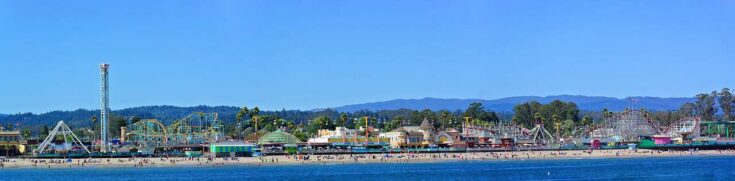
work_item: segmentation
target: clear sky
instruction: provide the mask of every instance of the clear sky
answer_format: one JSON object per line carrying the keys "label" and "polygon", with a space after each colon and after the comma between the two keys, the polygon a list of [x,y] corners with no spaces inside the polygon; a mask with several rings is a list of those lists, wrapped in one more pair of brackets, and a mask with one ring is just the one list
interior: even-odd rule
{"label": "clear sky", "polygon": [[493,99],[511,96],[568,94],[621,97],[632,96],[686,97],[727,87],[735,87],[735,1],[460,1],[366,1],[360,0],[308,1],[25,1],[0,0],[0,113],[34,112],[39,113],[55,110],[94,109],[99,107],[99,63],[110,63],[111,107],[115,109],[148,105],[171,105],[182,106],[205,105],[259,106],[265,109],[311,109],[403,98],[472,98]]}

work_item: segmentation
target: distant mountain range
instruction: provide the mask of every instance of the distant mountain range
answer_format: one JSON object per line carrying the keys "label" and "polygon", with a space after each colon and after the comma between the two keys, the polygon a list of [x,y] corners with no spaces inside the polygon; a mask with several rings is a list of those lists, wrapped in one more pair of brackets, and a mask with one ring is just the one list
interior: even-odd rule
{"label": "distant mountain range", "polygon": [[332,109],[343,112],[353,112],[361,110],[394,110],[403,108],[420,110],[424,109],[439,110],[449,110],[466,109],[470,103],[479,102],[487,109],[498,112],[512,112],[514,105],[530,101],[537,101],[541,103],[548,103],[554,100],[559,100],[576,103],[581,110],[599,111],[605,108],[612,111],[620,111],[632,105],[637,108],[644,108],[650,110],[676,110],[683,104],[687,102],[695,102],[695,98],[672,98],[650,97],[632,97],[620,98],[596,96],[566,95],[560,95],[556,96],[548,96],[544,97],[534,96],[527,96],[511,97],[492,100],[476,99],[453,99],[431,98],[429,97],[421,99],[400,99],[378,102],[349,105],[333,108]]}

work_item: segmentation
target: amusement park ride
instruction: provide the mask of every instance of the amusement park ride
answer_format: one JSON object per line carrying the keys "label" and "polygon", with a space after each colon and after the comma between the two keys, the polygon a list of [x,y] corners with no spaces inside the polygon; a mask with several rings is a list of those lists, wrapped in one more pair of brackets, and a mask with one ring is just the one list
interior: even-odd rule
{"label": "amusement park ride", "polygon": [[142,120],[132,125],[128,134],[126,135],[130,143],[142,148],[151,147],[194,144],[200,144],[218,141],[224,139],[224,127],[222,121],[218,120],[218,113],[209,113],[197,112],[189,115],[172,123],[167,127],[162,123],[154,119],[150,119]]}
{"label": "amusement park ride", "polygon": [[556,140],[553,135],[548,132],[545,128],[543,123],[539,124],[535,124],[537,125],[532,129],[530,131],[531,138],[534,142],[535,143],[542,145],[547,145],[555,142]]}
{"label": "amusement park ride", "polygon": [[[645,110],[635,110],[627,109],[622,112],[616,113],[607,112],[603,115],[603,119],[588,126],[582,126],[573,130],[574,138],[604,139],[611,140],[618,142],[636,142],[640,141],[641,137],[660,136],[665,136],[676,139],[697,139],[700,135],[701,130],[700,125],[701,119],[698,117],[686,117],[674,122],[667,126],[660,126],[653,121]],[[514,138],[518,141],[523,140],[534,145],[556,145],[560,143],[561,137],[555,136],[547,130],[544,124],[538,121],[530,130],[512,123],[507,123],[499,122],[498,125],[488,126],[480,126],[467,123],[465,125],[464,134],[479,137],[504,138]]]}
{"label": "amusement park ride", "polygon": [[[63,121],[59,121],[54,128],[45,139],[37,148],[38,153],[45,153],[47,152],[51,142],[58,137],[56,136],[61,136],[63,140],[62,148],[60,150],[66,151],[69,150],[74,150],[74,147],[83,149],[84,152],[89,153],[90,152],[83,143]],[[57,151],[55,147],[53,151]]]}
{"label": "amusement park ride", "polygon": [[673,123],[669,126],[662,130],[662,133],[669,136],[673,138],[679,138],[696,137],[700,136],[701,130],[700,126],[701,120],[699,117],[687,117],[677,121]]}
{"label": "amusement park ride", "polygon": [[[218,113],[209,113],[197,112],[189,115],[172,123],[167,127],[162,123],[154,119],[146,119],[135,123],[126,130],[121,130],[121,140],[127,140],[129,145],[139,150],[154,149],[157,147],[166,146],[194,145],[214,142],[224,139],[224,126],[222,121],[218,120]],[[57,152],[77,151],[82,150],[88,154],[91,153],[84,144],[63,121],[59,121],[56,126],[39,146],[36,151],[39,153],[48,153],[58,136],[62,137],[64,142],[61,147],[56,146],[52,149]],[[111,153],[113,145],[110,143],[108,134],[109,114],[110,110],[109,105],[109,64],[100,64],[100,94],[101,92],[100,111],[101,116],[100,143],[98,146],[101,153]]]}
{"label": "amusement park ride", "polygon": [[649,136],[658,133],[656,124],[648,117],[647,112],[640,110],[634,110],[626,109],[625,111],[618,113],[610,113],[603,116],[603,120],[593,125],[590,132],[590,137],[601,138],[612,138],[621,141],[638,141],[641,135],[647,135]]}
{"label": "amusement park ride", "polygon": [[674,122],[668,126],[664,127],[657,124],[649,117],[645,111],[641,110],[626,110],[619,113],[610,113],[609,115],[605,115],[603,120],[587,128],[587,136],[594,138],[610,138],[625,142],[632,142],[639,141],[640,136],[666,135],[672,138],[677,138],[692,139],[700,136],[700,126],[701,119],[698,117],[686,117]]}
{"label": "amusement park ride", "polygon": [[472,136],[488,138],[513,138],[521,140],[527,140],[536,145],[547,145],[555,143],[557,141],[553,135],[548,131],[542,123],[538,123],[530,130],[511,122],[499,122],[494,125],[488,126],[474,125],[466,121],[464,128],[464,135],[467,137]]}

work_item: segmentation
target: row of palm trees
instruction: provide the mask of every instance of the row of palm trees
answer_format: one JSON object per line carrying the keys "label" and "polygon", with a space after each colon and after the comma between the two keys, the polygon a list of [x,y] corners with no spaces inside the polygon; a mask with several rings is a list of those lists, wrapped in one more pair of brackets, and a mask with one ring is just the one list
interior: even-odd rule
{"label": "row of palm trees", "polygon": [[236,123],[238,139],[242,139],[242,119],[246,117],[247,116],[249,116],[251,120],[255,123],[255,133],[257,138],[257,135],[260,109],[258,107],[254,107],[251,111],[245,106],[240,109],[236,115]]}

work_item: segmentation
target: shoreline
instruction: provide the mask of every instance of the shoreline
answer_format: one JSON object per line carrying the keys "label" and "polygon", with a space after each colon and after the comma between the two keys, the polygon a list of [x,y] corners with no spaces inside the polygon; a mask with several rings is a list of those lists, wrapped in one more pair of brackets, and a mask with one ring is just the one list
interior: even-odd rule
{"label": "shoreline", "polygon": [[495,152],[447,153],[410,153],[376,154],[332,155],[319,155],[301,156],[290,156],[238,157],[236,159],[218,158],[211,160],[207,158],[158,157],[148,158],[107,158],[73,159],[69,162],[64,159],[34,159],[12,158],[2,163],[0,170],[7,169],[48,169],[71,168],[148,168],[203,167],[244,166],[266,167],[270,166],[319,165],[366,164],[384,163],[382,164],[428,163],[463,162],[488,161],[498,161],[555,160],[598,159],[658,158],[673,157],[698,157],[721,156],[735,156],[735,150],[717,150],[683,151],[661,151],[640,149],[634,152],[630,150],[595,150],[591,152],[577,150],[573,151],[519,151]]}

